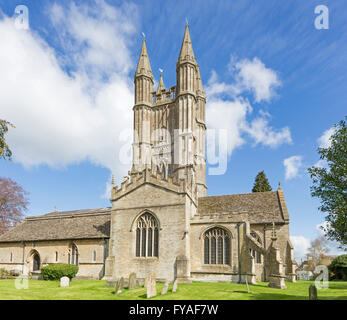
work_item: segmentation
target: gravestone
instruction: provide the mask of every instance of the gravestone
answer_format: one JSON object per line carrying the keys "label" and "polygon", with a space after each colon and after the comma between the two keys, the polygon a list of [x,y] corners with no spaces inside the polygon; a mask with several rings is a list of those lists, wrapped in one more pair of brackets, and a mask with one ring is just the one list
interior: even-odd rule
{"label": "gravestone", "polygon": [[178,280],[176,279],[173,284],[172,292],[175,293],[177,291],[178,285]]}
{"label": "gravestone", "polygon": [[318,300],[317,291],[317,289],[315,285],[310,285],[309,290],[309,300]]}
{"label": "gravestone", "polygon": [[156,296],[157,293],[156,288],[156,279],[154,275],[150,275],[147,280],[147,298],[150,298]]}
{"label": "gravestone", "polygon": [[170,281],[166,280],[163,288],[161,293],[162,295],[166,294],[168,290],[169,282]]}
{"label": "gravestone", "polygon": [[118,280],[117,281],[115,285],[115,294],[120,294],[122,291],[124,284],[124,278],[122,277]]}
{"label": "gravestone", "polygon": [[136,274],[137,273],[131,273],[129,277],[128,288],[130,290],[135,289],[137,285]]}
{"label": "gravestone", "polygon": [[60,281],[60,287],[69,287],[70,279],[67,277],[65,276],[61,278]]}
{"label": "gravestone", "polygon": [[117,294],[120,282],[120,279],[117,279],[114,286],[115,290],[115,294]]}

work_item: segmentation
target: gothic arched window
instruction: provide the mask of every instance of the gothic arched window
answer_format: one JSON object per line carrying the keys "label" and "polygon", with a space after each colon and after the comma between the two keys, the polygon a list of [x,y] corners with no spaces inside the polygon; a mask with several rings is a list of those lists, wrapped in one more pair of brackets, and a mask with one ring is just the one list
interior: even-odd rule
{"label": "gothic arched window", "polygon": [[220,228],[213,228],[205,232],[204,237],[204,264],[226,264],[230,265],[230,247],[231,249],[230,241],[230,237],[228,233],[224,229]]}
{"label": "gothic arched window", "polygon": [[72,244],[71,246],[71,250],[69,250],[68,257],[68,262],[69,264],[73,264],[78,265],[78,259],[79,257],[78,250],[75,244]]}
{"label": "gothic arched window", "polygon": [[145,213],[139,217],[137,222],[136,233],[136,257],[158,257],[158,253],[159,235],[158,223],[154,216],[149,213]]}

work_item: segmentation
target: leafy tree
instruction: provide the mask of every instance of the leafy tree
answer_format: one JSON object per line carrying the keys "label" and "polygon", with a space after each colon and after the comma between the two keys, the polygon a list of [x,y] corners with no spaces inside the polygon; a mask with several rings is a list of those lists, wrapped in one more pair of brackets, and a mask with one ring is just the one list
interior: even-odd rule
{"label": "leafy tree", "polygon": [[272,189],[266,176],[264,172],[265,171],[262,171],[258,173],[255,179],[255,182],[253,187],[252,192],[260,192],[271,191]]}
{"label": "leafy tree", "polygon": [[19,185],[11,179],[7,178],[0,177],[0,234],[6,231],[10,228],[18,224],[23,218],[24,214],[23,212],[27,210],[27,206],[29,202],[27,198],[28,193]]}
{"label": "leafy tree", "polygon": [[320,198],[321,202],[319,209],[323,212],[327,213],[325,220],[328,222],[325,228],[322,228],[325,232],[328,239],[337,241],[340,245],[340,249],[347,250],[347,135],[346,122],[343,120],[333,127],[335,127],[335,133],[330,137],[331,145],[325,148],[317,148],[320,155],[320,159],[326,162],[326,167],[312,167],[308,169],[313,182],[311,188],[311,196]]}
{"label": "leafy tree", "polygon": [[329,270],[332,274],[331,278],[334,279],[341,279],[345,281],[347,281],[347,255],[341,255],[337,257],[336,257],[329,266],[328,268]]}
{"label": "leafy tree", "polygon": [[0,119],[0,158],[11,160],[12,153],[9,147],[6,143],[5,139],[5,135],[8,131],[9,126],[14,127],[10,122],[3,120]]}
{"label": "leafy tree", "polygon": [[323,258],[325,254],[327,254],[330,250],[328,247],[328,243],[327,239],[323,236],[321,236],[315,239],[316,240],[311,241],[311,247],[308,248],[308,251],[307,256],[310,257],[315,260],[318,261],[322,258]]}

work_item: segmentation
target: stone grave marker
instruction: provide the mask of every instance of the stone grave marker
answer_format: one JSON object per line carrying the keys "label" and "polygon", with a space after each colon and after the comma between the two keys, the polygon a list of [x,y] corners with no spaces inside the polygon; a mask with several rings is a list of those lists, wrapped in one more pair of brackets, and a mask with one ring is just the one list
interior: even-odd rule
{"label": "stone grave marker", "polygon": [[318,300],[317,291],[317,289],[315,285],[310,285],[309,290],[309,300]]}
{"label": "stone grave marker", "polygon": [[70,279],[67,277],[65,276],[61,278],[60,281],[60,287],[69,287]]}
{"label": "stone grave marker", "polygon": [[124,284],[124,279],[122,276],[120,279],[116,281],[115,288],[115,294],[120,294],[122,291]]}
{"label": "stone grave marker", "polygon": [[150,275],[147,280],[147,298],[150,298],[156,296],[157,293],[156,288],[156,279],[154,275]]}
{"label": "stone grave marker", "polygon": [[178,280],[176,279],[173,284],[172,292],[175,293],[177,291],[178,285]]}
{"label": "stone grave marker", "polygon": [[162,295],[166,294],[168,290],[169,282],[170,281],[166,280],[163,288],[161,293]]}
{"label": "stone grave marker", "polygon": [[128,288],[130,290],[135,289],[137,285],[136,274],[137,273],[131,273],[129,277]]}

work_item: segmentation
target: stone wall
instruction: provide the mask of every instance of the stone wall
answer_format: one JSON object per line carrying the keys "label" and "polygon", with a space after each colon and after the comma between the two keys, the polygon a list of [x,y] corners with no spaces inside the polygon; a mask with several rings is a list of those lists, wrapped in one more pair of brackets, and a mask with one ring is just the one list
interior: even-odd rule
{"label": "stone wall", "polygon": [[[98,279],[103,277],[105,240],[101,239],[95,239],[91,240],[87,239],[85,240],[76,240],[72,241],[68,240],[56,241],[42,241],[18,243],[0,243],[0,268],[4,268],[9,271],[12,270],[17,270],[21,272],[26,271],[31,272],[33,265],[33,253],[38,252],[40,259],[41,267],[51,264],[58,263],[68,263],[68,254],[71,249],[71,243],[75,244],[78,250],[79,270],[77,277],[86,278],[93,278]],[[95,252],[95,261],[94,258],[94,250]],[[11,260],[11,252],[12,254],[12,263]]]}
{"label": "stone wall", "polygon": [[[112,263],[114,265],[111,278],[128,277],[130,273],[136,272],[138,278],[145,278],[148,274],[152,273],[156,274],[157,279],[167,279],[171,281],[177,276],[176,261],[177,257],[181,256],[190,257],[189,227],[189,221],[190,215],[196,211],[196,207],[190,198],[184,193],[179,193],[165,188],[164,187],[147,183],[141,185],[141,188],[136,188],[125,194],[113,202],[111,219],[112,223],[110,248],[111,256],[105,269],[109,270]],[[159,257],[136,257],[136,234],[135,230],[138,217],[147,211],[156,218],[159,224]],[[187,272],[190,273],[189,262]],[[107,275],[106,279],[111,277]]]}

